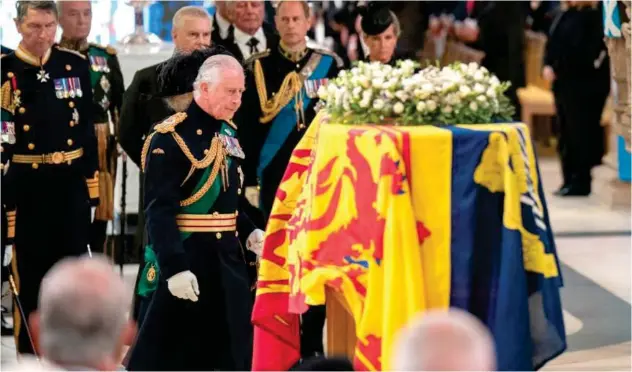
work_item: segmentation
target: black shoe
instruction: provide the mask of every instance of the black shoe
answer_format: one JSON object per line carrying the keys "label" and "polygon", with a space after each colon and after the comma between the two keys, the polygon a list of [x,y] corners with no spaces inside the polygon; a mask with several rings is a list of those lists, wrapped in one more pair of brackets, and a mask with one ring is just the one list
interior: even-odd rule
{"label": "black shoe", "polygon": [[554,193],[556,196],[565,197],[578,196],[582,196],[582,197],[590,195],[591,191],[590,187],[588,186],[571,185],[561,189]]}

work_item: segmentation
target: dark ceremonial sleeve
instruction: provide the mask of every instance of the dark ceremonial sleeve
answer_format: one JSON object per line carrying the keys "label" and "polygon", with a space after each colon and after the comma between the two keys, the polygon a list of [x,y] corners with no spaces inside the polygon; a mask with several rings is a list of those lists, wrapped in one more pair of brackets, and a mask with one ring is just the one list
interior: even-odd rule
{"label": "dark ceremonial sleeve", "polygon": [[258,227],[255,224],[252,220],[244,210],[240,208],[239,213],[237,217],[237,227],[238,235],[243,246],[246,247],[246,242],[251,233]]}
{"label": "dark ceremonial sleeve", "polygon": [[180,210],[181,191],[180,186],[191,166],[190,162],[186,159],[170,134],[155,134],[152,139],[146,160],[145,173],[144,192],[146,224],[150,243],[157,255],[158,262],[165,279],[169,278],[175,274],[190,269],[186,259],[179,230],[176,221],[176,217]]}
{"label": "dark ceremonial sleeve", "polygon": [[253,70],[246,70],[247,78],[246,90],[243,95],[242,105],[237,115],[238,132],[239,140],[245,154],[245,158],[242,164],[244,175],[244,187],[254,186],[258,185],[257,178],[257,169],[259,162],[261,147],[265,139],[265,134],[262,130],[262,125],[259,119],[261,116],[261,110],[257,88],[255,82]]}
{"label": "dark ceremonial sleeve", "polygon": [[119,132],[119,120],[125,87],[124,84],[124,80],[119,61],[116,55],[111,55],[108,59],[108,65],[110,69],[110,74],[109,78],[111,86],[111,96],[109,109],[112,120],[114,124],[114,133],[118,138]]}
{"label": "dark ceremonial sleeve", "polygon": [[83,94],[81,98],[77,109],[79,114],[79,125],[83,132],[83,137],[84,161],[83,166],[89,193],[91,206],[99,206],[98,165],[98,142],[95,132],[93,114],[93,97],[90,73],[90,66],[88,60],[81,60],[79,69],[80,73],[80,82]]}
{"label": "dark ceremonial sleeve", "polygon": [[137,166],[141,167],[141,151],[144,143],[143,138],[146,134],[144,126],[142,122],[142,110],[145,108],[141,105],[142,99],[142,88],[146,79],[146,70],[139,70],[134,76],[132,82],[123,95],[123,102],[121,108],[119,122],[119,143],[128,156]]}

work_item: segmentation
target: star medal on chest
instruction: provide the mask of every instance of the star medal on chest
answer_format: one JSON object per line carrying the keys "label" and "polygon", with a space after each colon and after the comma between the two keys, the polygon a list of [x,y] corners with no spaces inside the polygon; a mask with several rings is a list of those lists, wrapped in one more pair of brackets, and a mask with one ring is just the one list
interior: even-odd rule
{"label": "star medal on chest", "polygon": [[37,75],[37,79],[42,83],[43,83],[47,82],[50,78],[49,74],[42,68],[41,68]]}
{"label": "star medal on chest", "polygon": [[223,134],[219,134],[219,137],[224,147],[229,155],[237,158],[244,159],[245,155],[241,147],[237,138]]}
{"label": "star medal on chest", "polygon": [[100,85],[104,92],[107,94],[111,86],[109,81],[105,75],[102,75],[102,76],[100,80]]}
{"label": "star medal on chest", "polygon": [[75,125],[79,124],[79,113],[75,107],[73,110],[72,116],[73,120],[75,123]]}

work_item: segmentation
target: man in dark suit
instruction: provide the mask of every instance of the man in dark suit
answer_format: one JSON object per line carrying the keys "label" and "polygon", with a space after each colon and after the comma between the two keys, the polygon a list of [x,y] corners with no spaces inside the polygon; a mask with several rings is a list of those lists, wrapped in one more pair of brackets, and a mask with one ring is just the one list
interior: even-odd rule
{"label": "man in dark suit", "polygon": [[527,12],[522,2],[518,1],[462,1],[455,8],[454,13],[456,20],[466,20],[466,22],[455,24],[455,33],[458,38],[472,47],[484,51],[485,56],[481,64],[497,76],[502,81],[510,81],[512,85],[506,93],[516,108],[515,118],[520,118],[520,107],[516,92],[519,87],[525,86],[524,59],[524,33]]}
{"label": "man in dark suit", "polygon": [[[159,94],[159,88],[157,77],[162,63],[138,71],[135,75],[131,84],[125,92],[120,118],[120,131],[119,140],[122,148],[134,163],[140,167],[141,163],[141,153],[145,137],[154,125],[174,113],[165,104]],[[172,33],[176,53],[189,53],[194,50],[208,47],[211,43],[212,21],[206,10],[200,7],[187,6],[182,8],[174,15]],[[135,240],[134,248],[142,252],[145,244],[142,181],[142,176],[139,184],[141,189],[139,196],[139,213],[138,230]],[[134,297],[134,305],[133,318],[141,324],[142,314],[140,298]]]}
{"label": "man in dark suit", "polygon": [[232,44],[234,40],[234,31],[235,27],[233,23],[234,17],[234,2],[230,1],[215,1],[216,12],[213,18],[213,29],[211,38],[214,45],[224,45]]}
{"label": "man in dark suit", "polygon": [[232,43],[226,43],[226,48],[239,60],[244,62],[254,54],[262,52],[268,49],[273,50],[279,42],[279,38],[277,33],[273,26],[264,22],[265,14],[265,6],[263,1],[236,1],[232,6],[234,9],[234,20],[235,28]]}

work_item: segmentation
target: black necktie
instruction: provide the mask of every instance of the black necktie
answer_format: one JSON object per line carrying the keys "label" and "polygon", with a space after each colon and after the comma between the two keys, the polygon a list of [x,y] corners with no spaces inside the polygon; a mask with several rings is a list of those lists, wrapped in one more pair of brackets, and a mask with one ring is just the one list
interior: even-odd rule
{"label": "black necktie", "polygon": [[258,43],[259,45],[259,40],[254,37],[253,37],[245,44],[250,47],[250,54],[258,53],[259,51],[257,47]]}
{"label": "black necktie", "polygon": [[233,24],[230,24],[227,30],[227,35],[226,39],[231,40],[231,41],[234,40],[234,32],[235,28]]}

